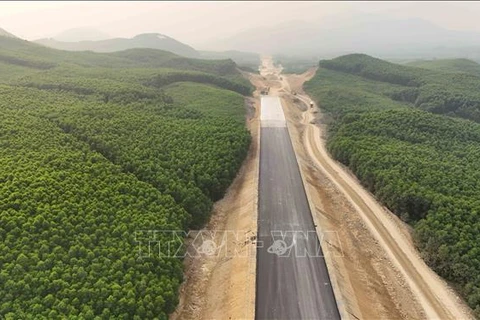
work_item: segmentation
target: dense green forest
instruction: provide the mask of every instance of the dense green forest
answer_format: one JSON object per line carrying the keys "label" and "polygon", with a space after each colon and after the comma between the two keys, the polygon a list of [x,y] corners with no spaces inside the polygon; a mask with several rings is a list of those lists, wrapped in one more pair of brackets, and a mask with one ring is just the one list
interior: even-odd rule
{"label": "dense green forest", "polygon": [[412,61],[405,64],[411,66],[434,70],[439,71],[451,73],[466,73],[475,75],[480,77],[480,64],[474,61],[466,59],[439,59],[435,60],[420,60]]}
{"label": "dense green forest", "polygon": [[200,51],[200,56],[205,59],[232,59],[237,64],[240,69],[250,72],[254,73],[258,72],[258,68],[261,63],[261,59],[259,53],[246,52],[231,50],[227,51]]}
{"label": "dense green forest", "polygon": [[419,68],[399,65],[360,54],[353,54],[330,60],[321,61],[320,64],[323,68],[355,75],[375,81],[404,86],[404,90],[390,96],[394,100],[410,103],[421,109],[436,113],[458,116],[480,122],[480,78],[474,75],[465,73],[447,73]]}
{"label": "dense green forest", "polygon": [[[320,61],[320,68],[314,78],[306,84],[306,89],[317,101],[326,114],[329,127],[327,146],[332,155],[351,169],[361,181],[376,197],[396,214],[413,226],[415,240],[424,259],[432,268],[456,287],[480,319],[480,166],[480,125],[476,116],[480,100],[476,100],[477,92],[472,92],[473,88],[480,86],[480,78],[460,73],[452,74],[395,65],[384,61],[363,55],[350,55],[327,61]],[[466,103],[457,109],[449,107],[462,99]],[[469,84],[460,90],[457,81]],[[429,108],[424,107],[422,100],[428,100]]]}
{"label": "dense green forest", "polygon": [[[251,93],[251,86],[242,78],[232,60],[199,60],[182,58],[166,52],[145,49],[106,54],[86,52],[66,52],[42,47],[22,40],[0,37],[0,315],[8,319],[119,319],[167,318],[178,302],[177,291],[182,280],[182,260],[154,254],[141,258],[136,233],[141,230],[185,230],[205,224],[214,201],[220,199],[236,174],[249,149],[250,135],[245,126],[245,108],[243,95]],[[167,242],[160,234],[156,240]]]}

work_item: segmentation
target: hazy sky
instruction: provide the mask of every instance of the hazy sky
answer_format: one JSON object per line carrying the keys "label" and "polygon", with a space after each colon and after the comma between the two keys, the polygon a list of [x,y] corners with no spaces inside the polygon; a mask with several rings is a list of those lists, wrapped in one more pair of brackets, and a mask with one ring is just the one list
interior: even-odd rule
{"label": "hazy sky", "polygon": [[71,28],[84,27],[94,27],[112,36],[130,37],[143,32],[157,32],[165,34],[192,45],[197,45],[216,37],[224,37],[253,27],[273,25],[294,20],[302,20],[308,22],[322,21],[322,18],[347,14],[372,13],[401,18],[412,17],[422,18],[443,27],[452,29],[480,31],[478,20],[480,13],[480,3],[468,2],[319,2],[175,2],[46,2],[37,1],[33,2],[1,1],[0,6],[0,27],[18,36],[28,40],[54,36],[60,32]]}

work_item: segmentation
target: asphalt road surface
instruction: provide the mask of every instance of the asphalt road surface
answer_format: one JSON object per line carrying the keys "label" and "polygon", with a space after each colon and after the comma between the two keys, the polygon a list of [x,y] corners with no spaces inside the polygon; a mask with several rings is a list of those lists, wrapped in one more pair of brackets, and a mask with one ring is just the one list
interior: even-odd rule
{"label": "asphalt road surface", "polygon": [[[282,124],[284,120],[279,97],[263,97],[262,101],[259,194],[257,268],[256,293],[256,319],[340,319],[330,280],[311,214],[310,209],[286,123]],[[278,107],[282,113],[280,116]]]}

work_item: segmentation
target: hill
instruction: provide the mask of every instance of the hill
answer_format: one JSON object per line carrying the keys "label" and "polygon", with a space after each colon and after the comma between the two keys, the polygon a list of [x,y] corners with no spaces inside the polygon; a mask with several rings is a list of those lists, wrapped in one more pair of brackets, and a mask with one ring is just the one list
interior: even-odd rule
{"label": "hill", "polygon": [[395,100],[411,103],[418,108],[435,113],[456,116],[480,122],[480,78],[471,74],[461,73],[448,73],[414,67],[405,66],[391,63],[362,54],[353,54],[330,60],[321,60],[320,66],[328,69],[358,76],[362,78],[384,83],[402,86],[398,91],[389,94]]}
{"label": "hill", "polygon": [[448,73],[394,64],[362,54],[353,54],[334,59],[320,61],[320,69],[312,80],[306,84],[306,89],[319,104],[327,116],[329,127],[327,147],[333,156],[351,169],[363,184],[387,207],[405,221],[411,224],[416,245],[427,264],[457,289],[480,318],[480,225],[479,213],[480,209],[480,168],[476,165],[480,160],[480,95],[480,78],[466,73]]}
{"label": "hill", "polygon": [[200,51],[201,58],[206,59],[230,59],[232,60],[241,67],[246,67],[251,69],[256,70],[260,64],[260,55],[257,53],[236,51],[234,50],[230,50],[228,51]]}
{"label": "hill", "polygon": [[16,36],[12,34],[1,28],[0,29],[0,36],[12,38],[17,38]]}
{"label": "hill", "polygon": [[183,237],[190,228],[200,228],[208,219],[214,201],[220,199],[235,176],[249,148],[250,136],[245,126],[245,101],[241,92],[249,93],[251,88],[242,81],[233,60],[196,60],[153,49],[136,49],[112,53],[74,52],[56,50],[21,40],[0,36],[0,204],[0,314],[7,319],[49,318],[166,319],[178,303],[178,290],[182,280]]}
{"label": "hill", "polygon": [[36,40],[35,43],[49,47],[62,50],[75,51],[111,52],[121,51],[134,48],[146,48],[157,49],[167,51],[186,57],[200,57],[199,53],[193,48],[174,39],[164,35],[156,33],[152,33],[148,34],[141,34],[129,39],[127,38],[117,38],[104,40],[94,41],[64,42],[53,39],[44,39]]}
{"label": "hill", "polygon": [[452,73],[459,73],[457,72],[473,74],[480,77],[480,64],[474,61],[466,59],[439,59],[437,60],[419,60],[406,63],[406,65],[445,72]]}

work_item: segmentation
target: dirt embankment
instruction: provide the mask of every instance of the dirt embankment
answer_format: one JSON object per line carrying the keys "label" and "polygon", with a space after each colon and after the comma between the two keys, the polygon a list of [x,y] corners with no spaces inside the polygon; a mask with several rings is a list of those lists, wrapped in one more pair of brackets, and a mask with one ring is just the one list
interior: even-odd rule
{"label": "dirt embankment", "polygon": [[170,316],[170,320],[199,319],[253,319],[255,310],[255,289],[256,259],[255,242],[257,231],[258,170],[259,148],[259,91],[257,90],[252,98],[246,98],[247,118],[247,126],[251,132],[252,142],[247,158],[244,162],[236,178],[223,199],[215,203],[210,222],[201,232],[218,231],[214,241],[218,248],[226,238],[225,248],[229,250],[219,250],[213,255],[204,254],[190,258],[185,258],[185,280],[180,289],[180,302],[175,312]]}
{"label": "dirt embankment", "polygon": [[[323,231],[327,232],[325,239],[329,246],[327,263],[330,271],[337,276],[342,303],[353,318],[368,319],[468,319],[472,317],[468,309],[448,286],[432,271],[423,262],[414,248],[408,227],[394,215],[379,204],[371,194],[365,190],[350,172],[331,158],[326,150],[323,135],[322,115],[317,108],[311,109],[307,106],[311,100],[302,90],[303,83],[314,75],[315,70],[310,70],[302,75],[283,75],[280,81],[284,90],[284,109],[289,125],[290,133],[306,179],[309,198],[315,208],[315,214]],[[296,92],[295,97],[290,91]]]}

